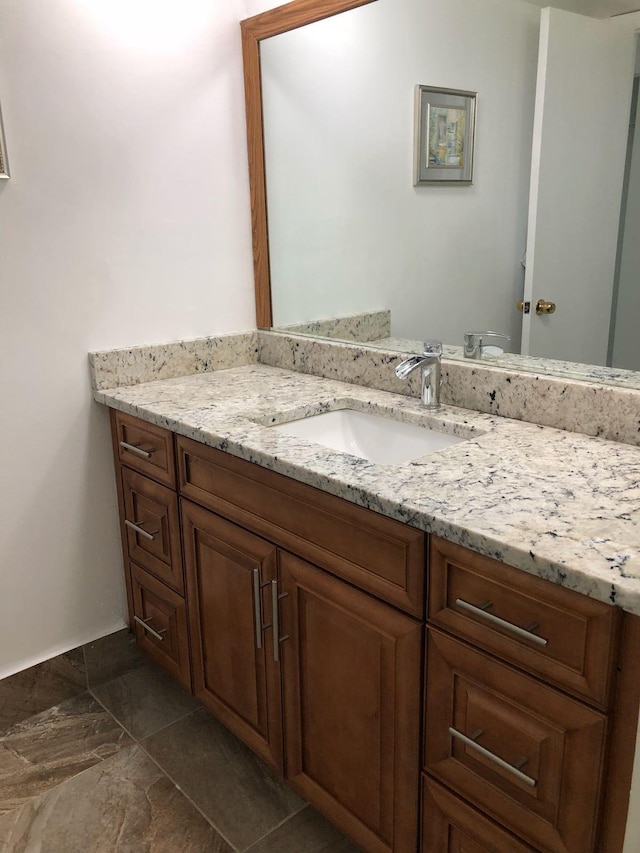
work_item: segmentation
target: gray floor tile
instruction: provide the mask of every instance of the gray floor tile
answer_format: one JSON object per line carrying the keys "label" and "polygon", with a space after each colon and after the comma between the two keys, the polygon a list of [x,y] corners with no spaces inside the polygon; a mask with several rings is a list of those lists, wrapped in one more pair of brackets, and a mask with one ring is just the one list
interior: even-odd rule
{"label": "gray floor tile", "polygon": [[86,693],[62,703],[12,727],[0,739],[0,814],[18,807],[69,778],[99,763],[119,750],[131,744],[131,740],[114,720],[90,695]]}
{"label": "gray floor tile", "polygon": [[79,648],[23,671],[0,681],[0,734],[12,726],[32,716],[86,691],[87,687],[83,650]]}
{"label": "gray floor tile", "polygon": [[358,853],[358,849],[311,806],[307,806],[304,810],[295,815],[250,848],[248,853]]}
{"label": "gray floor tile", "polygon": [[133,746],[60,785],[22,807],[0,817],[0,852],[9,853],[119,853],[234,853],[231,848],[137,746]]}
{"label": "gray floor tile", "polygon": [[106,636],[84,646],[84,652],[88,687],[92,688],[105,683],[123,675],[132,670],[145,665],[147,660],[137,647],[135,636],[126,628]]}
{"label": "gray floor tile", "polygon": [[158,763],[231,843],[241,852],[306,805],[269,768],[209,714],[205,709],[201,709],[159,733],[146,739],[142,744]]}
{"label": "gray floor tile", "polygon": [[135,739],[142,739],[164,728],[200,707],[199,703],[161,670],[151,663],[147,661],[144,666],[135,669],[113,680],[91,688],[91,692],[106,709],[110,711]]}

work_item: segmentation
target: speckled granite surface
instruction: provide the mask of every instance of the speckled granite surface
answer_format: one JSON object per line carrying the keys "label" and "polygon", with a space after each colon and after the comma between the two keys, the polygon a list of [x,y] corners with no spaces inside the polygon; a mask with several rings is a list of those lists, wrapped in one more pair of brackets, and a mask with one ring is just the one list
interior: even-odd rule
{"label": "speckled granite surface", "polygon": [[96,390],[117,386],[131,385],[156,379],[166,379],[258,362],[258,332],[241,332],[239,333],[185,340],[168,343],[139,346],[89,353],[92,388]]}
{"label": "speckled granite surface", "polygon": [[[634,447],[446,406],[437,416],[429,415],[413,398],[261,365],[248,366],[94,392],[94,399],[228,452],[483,553],[538,576],[640,615],[640,450]],[[402,465],[382,466],[271,430],[265,424],[341,407],[369,408],[424,425],[434,424],[470,438],[463,443]]]}
{"label": "speckled granite surface", "polygon": [[390,333],[390,310],[384,310],[376,312],[370,312],[307,322],[298,324],[279,326],[278,330],[292,333],[343,339],[350,341],[366,342],[373,339],[387,339]]}
{"label": "speckled granite surface", "polygon": [[[496,367],[501,357],[485,361],[455,360],[450,358],[451,348],[446,347],[442,366],[441,402],[470,409],[640,446],[640,390],[629,387],[618,387]],[[344,342],[330,342],[299,336],[265,332],[259,332],[259,362],[270,365],[417,397],[420,393],[420,379],[418,370],[405,383],[395,378],[394,367],[403,356],[396,351]]]}

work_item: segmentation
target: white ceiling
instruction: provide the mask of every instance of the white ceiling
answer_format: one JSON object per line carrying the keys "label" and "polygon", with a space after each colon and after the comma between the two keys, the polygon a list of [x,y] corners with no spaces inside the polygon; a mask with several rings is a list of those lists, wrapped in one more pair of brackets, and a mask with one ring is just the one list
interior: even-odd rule
{"label": "white ceiling", "polygon": [[604,18],[636,11],[640,11],[640,0],[550,0],[528,0],[542,7],[551,5],[555,7],[582,14],[600,18]]}

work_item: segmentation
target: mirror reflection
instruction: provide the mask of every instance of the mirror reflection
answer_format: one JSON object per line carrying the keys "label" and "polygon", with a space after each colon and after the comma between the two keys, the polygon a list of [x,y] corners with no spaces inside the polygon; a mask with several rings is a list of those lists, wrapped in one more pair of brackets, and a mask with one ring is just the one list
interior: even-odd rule
{"label": "mirror reflection", "polygon": [[[509,335],[510,341],[486,341],[513,354],[545,358],[639,370],[640,270],[640,134],[633,135],[637,107],[637,40],[640,12],[600,20],[519,0],[381,0],[262,42],[261,49],[270,256],[274,325],[412,350],[425,338],[440,338],[448,345],[447,354],[461,352],[465,331],[492,330]],[[413,186],[414,92],[416,84],[478,92],[473,185]],[[621,371],[591,371],[598,380],[625,381]],[[316,321],[355,315],[357,319],[336,324]],[[538,302],[556,311],[535,313]]]}

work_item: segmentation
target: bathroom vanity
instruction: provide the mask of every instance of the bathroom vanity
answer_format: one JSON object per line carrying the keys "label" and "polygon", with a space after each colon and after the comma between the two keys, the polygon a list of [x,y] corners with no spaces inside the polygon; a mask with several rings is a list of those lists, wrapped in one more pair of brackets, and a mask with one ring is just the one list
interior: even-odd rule
{"label": "bathroom vanity", "polygon": [[[631,578],[615,587],[628,612],[614,606],[605,542],[586,550],[574,531],[607,524],[592,517],[588,491],[608,465],[625,472],[639,452],[633,448],[453,408],[426,417],[417,400],[257,365],[98,392],[95,398],[110,405],[131,623],[141,648],[198,697],[202,703],[367,853],[438,853],[464,849],[510,851],[622,851],[640,698],[640,668],[634,652],[640,637],[640,582]],[[445,429],[468,439],[452,447],[399,466],[379,466],[270,429],[268,425],[332,408],[383,409],[399,418]],[[585,504],[570,498],[574,477],[585,490]],[[555,537],[559,563],[545,557]],[[552,468],[545,481],[537,468]]]}

